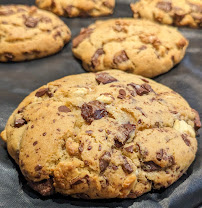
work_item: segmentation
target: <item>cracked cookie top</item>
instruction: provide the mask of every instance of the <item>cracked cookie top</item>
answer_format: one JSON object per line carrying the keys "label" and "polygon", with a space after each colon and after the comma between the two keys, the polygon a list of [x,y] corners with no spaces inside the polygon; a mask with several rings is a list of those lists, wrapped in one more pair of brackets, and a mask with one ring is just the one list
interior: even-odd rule
{"label": "cracked cookie top", "polygon": [[200,0],[146,0],[141,0],[134,4],[131,4],[131,8],[134,14],[135,19],[136,18],[144,18],[162,23],[164,24],[182,26],[187,26],[195,28],[201,28],[202,26],[202,1]]}
{"label": "cracked cookie top", "polygon": [[36,0],[36,3],[39,8],[48,10],[60,16],[70,17],[85,16],[95,16],[93,17],[99,16],[103,16],[108,15],[113,13],[113,11],[115,4],[115,0]]}
{"label": "cracked cookie top", "polygon": [[11,61],[21,61],[34,59],[44,57],[55,53],[62,49],[65,44],[69,41],[71,37],[71,33],[68,27],[58,17],[53,14],[49,12],[38,9],[34,6],[14,5],[8,5],[6,6],[0,6],[0,61],[4,62]]}
{"label": "cracked cookie top", "polygon": [[167,87],[145,78],[116,70],[68,76],[50,83],[36,90],[26,97],[10,117],[1,136],[7,143],[8,152],[15,160],[32,188],[43,195],[51,194],[57,192],[83,198],[135,198],[151,190],[169,186],[185,173],[195,157],[197,149],[197,141],[194,134],[201,126],[198,113],[190,107],[186,101],[178,94]]}
{"label": "cracked cookie top", "polygon": [[186,49],[188,45],[188,41],[176,29],[166,26],[161,25],[145,20],[138,20],[127,18],[120,19],[115,19],[103,21],[98,21],[86,28],[83,28],[78,36],[74,38],[72,50],[75,56],[81,60],[85,69],[91,71],[100,71],[108,69],[118,69],[140,75],[147,77],[153,77],[168,71],[175,65],[181,61],[184,56]]}

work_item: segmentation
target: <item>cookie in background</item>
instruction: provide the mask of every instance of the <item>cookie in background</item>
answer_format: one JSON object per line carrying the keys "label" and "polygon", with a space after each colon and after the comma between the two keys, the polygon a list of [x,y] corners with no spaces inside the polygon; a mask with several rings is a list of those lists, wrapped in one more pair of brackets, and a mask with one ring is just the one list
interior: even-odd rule
{"label": "cookie in background", "polygon": [[131,8],[134,14],[134,18],[143,18],[147,19],[161,23],[171,25],[182,26],[186,26],[196,28],[202,28],[202,1],[200,0],[141,0],[136,3],[132,4],[131,3]]}
{"label": "cookie in background", "polygon": [[22,61],[35,59],[40,58],[51,55],[56,53],[62,49],[66,43],[68,43],[71,37],[71,33],[69,29],[64,22],[55,15],[47,11],[41,10],[34,6],[16,5],[0,5],[0,36],[1,40],[0,45],[0,62],[17,61]]}
{"label": "cookie in background", "polygon": [[154,77],[168,71],[183,59],[189,41],[175,28],[158,24],[147,20],[139,20],[131,18],[121,18],[119,19],[112,19],[104,21],[98,21],[86,28],[83,28],[78,36],[73,39],[73,45],[72,50],[74,55],[81,60],[84,68],[89,71],[100,71],[108,69],[117,69],[140,75],[147,77]]}
{"label": "cookie in background", "polygon": [[112,14],[115,6],[115,0],[36,0],[36,4],[39,8],[43,9],[48,10],[60,16],[70,17],[87,16],[91,16],[95,17],[100,16],[104,16]]}

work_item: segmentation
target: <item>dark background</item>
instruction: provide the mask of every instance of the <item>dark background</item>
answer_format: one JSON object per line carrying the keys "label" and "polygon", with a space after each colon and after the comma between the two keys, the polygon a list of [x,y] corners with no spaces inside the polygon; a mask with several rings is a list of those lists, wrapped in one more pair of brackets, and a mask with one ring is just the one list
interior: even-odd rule
{"label": "dark background", "polygon": [[[0,140],[0,207],[66,207],[70,208],[83,207],[116,207],[125,208],[129,207],[133,208],[140,207],[171,207],[184,208],[199,207],[202,203],[202,141],[198,135],[198,151],[195,160],[188,170],[186,175],[184,175],[175,183],[168,188],[148,193],[136,199],[128,199],[122,200],[118,199],[106,200],[80,200],[62,196],[58,194],[54,196],[45,198],[41,197],[27,186],[25,181],[18,168],[8,154],[6,150],[6,145]],[[66,45],[62,51],[55,55],[45,58],[28,62],[16,63],[0,63],[0,132],[4,129],[7,120],[13,111],[24,98],[31,92],[42,85],[59,78],[72,74],[76,74],[85,72],[82,68],[79,61],[74,58],[71,51],[71,42]],[[188,101],[192,108],[196,109],[200,113],[200,117],[202,117],[202,48],[202,30],[184,28],[179,30],[189,39],[190,43],[185,57],[181,63],[167,73],[157,77],[154,80],[166,85],[182,95]],[[132,13],[130,9],[128,1],[117,1],[114,15],[108,17],[94,18],[73,18],[75,19],[62,18],[72,31],[72,37],[79,33],[81,27],[87,26],[92,23],[97,19],[108,19],[114,17],[132,17]],[[34,0],[0,0],[0,5],[3,4],[19,3],[24,4],[34,4]]]}

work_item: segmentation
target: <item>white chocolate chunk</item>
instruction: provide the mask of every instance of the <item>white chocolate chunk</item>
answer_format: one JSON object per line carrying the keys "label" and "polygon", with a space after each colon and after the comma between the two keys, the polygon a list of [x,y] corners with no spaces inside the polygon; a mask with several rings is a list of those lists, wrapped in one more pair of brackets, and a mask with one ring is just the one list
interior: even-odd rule
{"label": "white chocolate chunk", "polygon": [[191,137],[195,137],[195,132],[193,128],[194,127],[192,127],[183,120],[179,121],[180,120],[176,120],[173,127],[175,129],[181,133],[183,133],[181,134],[185,133],[191,136]]}

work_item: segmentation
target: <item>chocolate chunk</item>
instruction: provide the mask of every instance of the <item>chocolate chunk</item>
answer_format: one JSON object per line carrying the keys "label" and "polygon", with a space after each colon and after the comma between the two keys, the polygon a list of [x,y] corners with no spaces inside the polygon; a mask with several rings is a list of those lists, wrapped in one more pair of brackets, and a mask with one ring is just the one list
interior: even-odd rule
{"label": "chocolate chunk", "polygon": [[143,50],[147,49],[147,46],[143,45],[139,48],[139,50]]}
{"label": "chocolate chunk", "polygon": [[58,111],[60,112],[64,112],[67,113],[72,111],[68,108],[69,107],[64,106],[60,106],[59,108],[58,106]]}
{"label": "chocolate chunk", "polygon": [[93,147],[89,145],[87,149],[87,150],[91,150],[92,148]]}
{"label": "chocolate chunk", "polygon": [[129,124],[124,124],[119,127],[119,131],[121,134],[121,136],[117,136],[114,138],[115,144],[116,147],[119,148],[123,146],[127,141],[129,139],[130,133],[131,133],[135,130],[136,126],[133,124],[127,123]]}
{"label": "chocolate chunk", "polygon": [[145,94],[148,94],[149,92],[153,92],[153,90],[149,84],[145,83],[141,85],[136,84],[132,83],[131,83],[129,84],[128,85],[128,86],[132,86],[135,90],[137,94],[141,96]]}
{"label": "chocolate chunk", "polygon": [[44,131],[43,136],[46,136],[46,132],[45,133]]}
{"label": "chocolate chunk", "polygon": [[118,80],[107,73],[103,72],[104,73],[98,73],[96,74],[96,78],[95,78],[99,85],[101,82],[102,84],[106,84],[118,81]]}
{"label": "chocolate chunk", "polygon": [[48,88],[42,88],[38,90],[35,95],[37,97],[41,97],[46,94],[47,95],[49,96],[47,97],[51,97],[49,98],[53,97],[53,95],[49,90]]}
{"label": "chocolate chunk", "polygon": [[124,99],[126,95],[126,91],[122,89],[119,90],[119,96],[118,94],[117,98],[122,99]]}
{"label": "chocolate chunk", "polygon": [[73,6],[71,5],[70,5],[65,8],[64,9],[68,16],[71,17],[72,11]]}
{"label": "chocolate chunk", "polygon": [[111,155],[110,152],[105,152],[101,157],[99,160],[99,162],[100,172],[104,172],[109,165],[111,159]]}
{"label": "chocolate chunk", "polygon": [[78,149],[80,153],[83,152],[84,147],[84,143],[80,143],[79,147],[78,148]]}
{"label": "chocolate chunk", "polygon": [[4,56],[8,61],[12,61],[14,59],[14,55],[12,53],[8,53],[6,52],[5,51]]}
{"label": "chocolate chunk", "polygon": [[54,39],[56,40],[57,37],[61,37],[61,32],[59,31],[57,31],[53,36]]}
{"label": "chocolate chunk", "polygon": [[104,54],[104,52],[103,48],[101,48],[97,49],[97,50],[92,57],[91,60],[92,67],[95,68],[100,64],[99,57],[100,56]]}
{"label": "chocolate chunk", "polygon": [[127,160],[125,156],[123,156],[124,161],[122,165],[122,167],[124,171],[125,172],[129,174],[133,172],[133,169]]}
{"label": "chocolate chunk", "polygon": [[167,154],[165,150],[164,149],[160,149],[160,151],[156,153],[156,157],[158,161],[161,161],[162,159],[167,160],[168,158],[167,159]]}
{"label": "chocolate chunk", "polygon": [[191,145],[190,140],[188,139],[186,134],[182,134],[181,136],[186,145],[189,146]]}
{"label": "chocolate chunk", "polygon": [[145,79],[141,78],[143,79],[140,79],[146,83],[149,83],[149,81]]}
{"label": "chocolate chunk", "polygon": [[149,162],[144,162],[142,166],[142,169],[147,172],[158,171],[162,168],[161,167],[153,162],[154,161],[147,161]]}
{"label": "chocolate chunk", "polygon": [[33,28],[35,28],[37,25],[39,21],[39,19],[38,18],[28,17],[27,17],[24,23],[26,27]]}
{"label": "chocolate chunk", "polygon": [[26,107],[23,107],[19,109],[17,113],[18,113],[18,114],[23,112],[25,108]]}
{"label": "chocolate chunk", "polygon": [[194,123],[194,127],[195,131],[199,130],[201,127],[201,123],[200,118],[198,112],[194,109],[191,110],[195,113]]}
{"label": "chocolate chunk", "polygon": [[168,160],[170,165],[174,165],[175,164],[175,160],[173,156],[171,155],[172,156],[168,156]]}
{"label": "chocolate chunk", "polygon": [[90,36],[93,31],[93,29],[91,28],[84,28],[86,29],[82,29],[80,33],[77,37],[73,39],[73,48],[79,47],[78,46],[82,41]]}
{"label": "chocolate chunk", "polygon": [[175,45],[179,46],[177,47],[181,49],[184,48],[184,47],[187,43],[185,39],[180,39],[180,41]]}
{"label": "chocolate chunk", "polygon": [[27,124],[27,121],[25,119],[21,118],[22,119],[16,119],[14,123],[14,127],[19,128],[25,124]]}
{"label": "chocolate chunk", "polygon": [[156,6],[158,8],[166,12],[168,12],[172,10],[172,3],[171,2],[161,1],[163,2],[158,2]]}
{"label": "chocolate chunk", "polygon": [[33,144],[33,146],[37,145],[38,143],[38,141],[35,141]]}
{"label": "chocolate chunk", "polygon": [[85,121],[89,124],[91,124],[94,120],[98,120],[107,115],[107,111],[106,111],[104,103],[102,103],[96,100],[97,101],[92,101],[88,103],[84,103],[81,108],[81,115]]}
{"label": "chocolate chunk", "polygon": [[38,90],[35,95],[37,97],[41,97],[47,93],[48,92],[48,88],[42,88]]}
{"label": "chocolate chunk", "polygon": [[132,145],[124,148],[127,152],[133,153],[133,147],[135,146]]}
{"label": "chocolate chunk", "polygon": [[114,64],[119,64],[123,62],[126,62],[128,59],[129,61],[129,59],[125,51],[126,50],[122,50],[122,51],[116,53],[114,56],[113,60]]}
{"label": "chocolate chunk", "polygon": [[89,136],[92,135],[93,131],[92,130],[89,130],[85,131]]}
{"label": "chocolate chunk", "polygon": [[35,171],[39,171],[43,168],[42,167],[39,163],[36,167],[35,165]]}
{"label": "chocolate chunk", "polygon": [[49,180],[44,180],[39,182],[35,182],[29,181],[28,184],[31,188],[38,192],[43,196],[45,196],[52,195],[54,192],[53,180],[51,179],[47,179]]}

